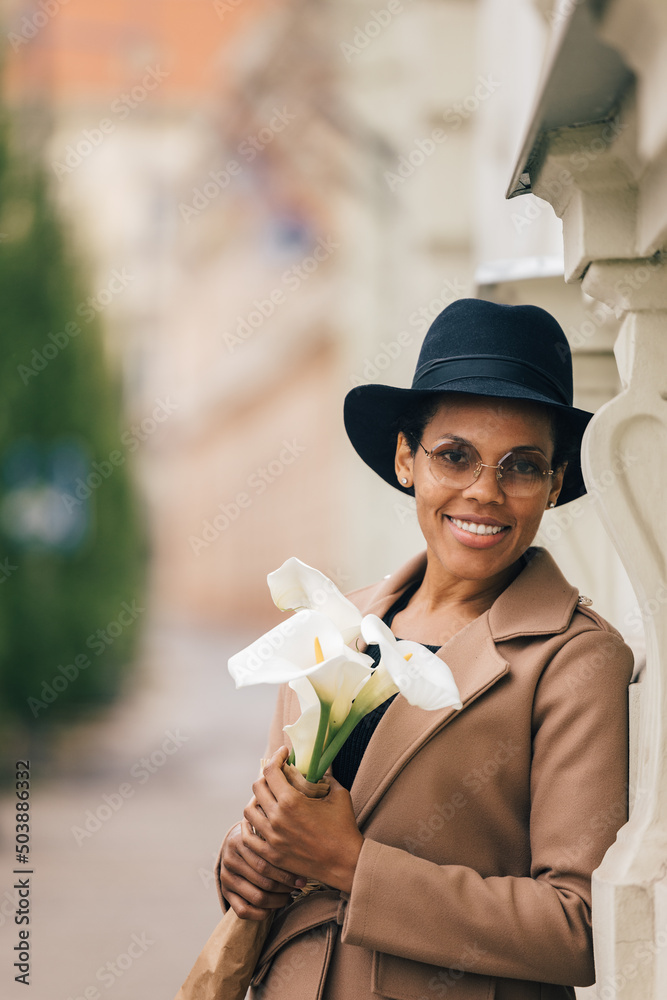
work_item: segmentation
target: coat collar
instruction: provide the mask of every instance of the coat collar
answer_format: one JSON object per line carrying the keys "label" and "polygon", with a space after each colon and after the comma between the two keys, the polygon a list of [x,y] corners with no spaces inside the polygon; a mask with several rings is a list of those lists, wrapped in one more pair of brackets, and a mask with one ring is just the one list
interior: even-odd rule
{"label": "coat collar", "polygon": [[[363,757],[351,791],[357,822],[361,827],[391,783],[423,745],[510,671],[509,665],[495,643],[522,635],[558,634],[568,627],[577,604],[578,591],[565,580],[549,553],[538,547],[526,552],[526,566],[488,610],[452,637],[437,653],[449,666],[460,691],[463,708],[458,712],[451,708],[428,712],[412,706],[403,698],[396,698],[380,721]],[[358,605],[361,612],[382,617],[410,584],[424,576],[427,555],[422,552],[372,590],[359,594]]]}

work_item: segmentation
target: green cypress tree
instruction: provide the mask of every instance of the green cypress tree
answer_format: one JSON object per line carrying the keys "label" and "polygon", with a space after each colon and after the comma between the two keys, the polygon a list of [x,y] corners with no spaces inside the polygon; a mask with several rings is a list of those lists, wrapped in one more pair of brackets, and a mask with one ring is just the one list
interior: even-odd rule
{"label": "green cypress tree", "polygon": [[7,115],[0,117],[0,722],[5,732],[18,729],[43,739],[55,727],[116,696],[142,620],[143,549],[140,512],[132,488],[129,456],[122,443],[121,392],[105,360],[98,314],[85,306],[86,295],[67,232],[54,207],[43,167],[12,150]]}

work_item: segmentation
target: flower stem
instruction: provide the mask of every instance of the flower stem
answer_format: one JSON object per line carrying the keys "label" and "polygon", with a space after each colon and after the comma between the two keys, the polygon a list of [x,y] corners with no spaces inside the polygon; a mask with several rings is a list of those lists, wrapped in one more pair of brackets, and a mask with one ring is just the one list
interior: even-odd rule
{"label": "flower stem", "polygon": [[320,780],[315,776],[321,768],[320,765],[320,758],[328,726],[331,709],[331,704],[327,702],[320,702],[320,715],[317,733],[315,738],[311,760],[306,776],[307,780],[312,782]]}
{"label": "flower stem", "polygon": [[308,779],[315,782],[320,780],[357,724],[366,713],[365,712],[357,713],[352,709],[336,733],[336,734],[320,757],[321,747],[318,751],[317,758],[314,754],[311,761],[315,762],[319,757],[319,763],[316,769],[313,768],[311,762],[311,769],[314,772],[312,778],[309,770]]}

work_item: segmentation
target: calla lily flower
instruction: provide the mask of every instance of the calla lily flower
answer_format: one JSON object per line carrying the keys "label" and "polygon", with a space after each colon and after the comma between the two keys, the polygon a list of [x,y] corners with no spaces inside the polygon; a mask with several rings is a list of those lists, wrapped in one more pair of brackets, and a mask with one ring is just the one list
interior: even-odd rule
{"label": "calla lily flower", "polygon": [[320,701],[309,679],[305,676],[301,676],[289,682],[289,686],[297,695],[302,713],[306,712],[311,708],[315,707],[319,708]]}
{"label": "calla lily flower", "polygon": [[450,669],[445,662],[420,643],[406,640],[397,640],[389,627],[375,615],[366,615],[362,622],[362,636],[367,643],[378,643],[381,653],[381,666],[385,667],[396,687],[410,704],[428,710],[434,710],[449,707],[462,708],[459,691]]}
{"label": "calla lily flower", "polygon": [[452,674],[446,663],[419,643],[396,639],[388,626],[376,616],[368,615],[362,620],[361,631],[366,643],[378,643],[381,654],[380,663],[371,676],[358,690],[346,719],[332,738],[328,739],[320,758],[319,767],[316,773],[319,778],[324,774],[359,721],[394,694],[401,692],[412,705],[428,710],[450,707],[461,708],[460,695]]}
{"label": "calla lily flower", "polygon": [[301,710],[301,715],[295,723],[284,727],[284,731],[291,743],[294,755],[294,764],[301,773],[306,774],[310,767],[319,725],[321,709],[320,701],[308,677],[300,677],[290,682],[289,686],[297,693]]}
{"label": "calla lily flower", "polygon": [[[348,716],[353,702],[366,685],[372,681],[373,673],[370,665],[362,664],[349,660],[341,665],[338,691],[332,703],[327,736],[329,741]],[[368,657],[368,662],[372,664],[372,658]],[[368,654],[356,654],[365,656]]]}
{"label": "calla lily flower", "polygon": [[[364,668],[357,678],[357,685],[363,673],[368,673],[372,661],[370,657],[347,647],[339,630],[329,618],[317,612],[302,610],[229,659],[228,668],[237,688],[262,683],[287,683],[299,677],[308,677],[320,700],[331,705],[338,692],[341,666],[349,661]],[[316,654],[316,639],[321,651],[321,659]]]}
{"label": "calla lily flower", "polygon": [[361,615],[352,602],[345,598],[331,580],[319,571],[295,557],[291,557],[278,569],[268,574],[267,580],[273,601],[280,610],[292,610],[307,609],[316,611],[326,616],[338,627],[346,644],[357,638],[360,633]]}
{"label": "calla lily flower", "polygon": [[[288,683],[296,693],[302,710],[299,720],[283,729],[291,742],[295,765],[311,781],[319,781],[360,719],[399,691],[411,704],[428,710],[462,706],[456,684],[447,664],[419,643],[396,639],[388,626],[372,614],[362,619],[359,612],[324,574],[292,557],[267,577],[274,603],[282,610],[296,610],[296,614],[229,659],[228,666],[237,688],[260,683]],[[380,665],[372,672],[373,658],[348,646],[361,635],[368,644],[378,643],[381,653]]]}

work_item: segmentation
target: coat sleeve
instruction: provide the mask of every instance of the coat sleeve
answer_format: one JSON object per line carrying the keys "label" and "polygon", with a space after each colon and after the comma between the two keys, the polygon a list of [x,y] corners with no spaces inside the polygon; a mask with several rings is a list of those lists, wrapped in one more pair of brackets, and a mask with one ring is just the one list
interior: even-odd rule
{"label": "coat sleeve", "polygon": [[[264,755],[265,759],[270,756],[282,745],[287,742],[282,728],[287,722],[287,704],[290,699],[291,691],[287,685],[282,685],[279,689],[275,708],[270,728],[268,742]],[[224,844],[231,831],[240,820],[237,820],[226,833],[217,856],[214,873],[216,889],[219,902],[224,913],[228,910],[228,904],[222,892],[220,880],[220,873]]]}
{"label": "coat sleeve", "polygon": [[627,690],[632,668],[632,654],[615,632],[594,630],[581,633],[564,644],[545,669],[535,690],[530,791],[530,877],[483,876],[471,868],[450,864],[441,865],[367,838],[362,848],[342,926],[343,942],[421,962],[485,975],[568,985],[588,985],[594,981],[590,912],[590,879],[627,815],[628,718]]}

